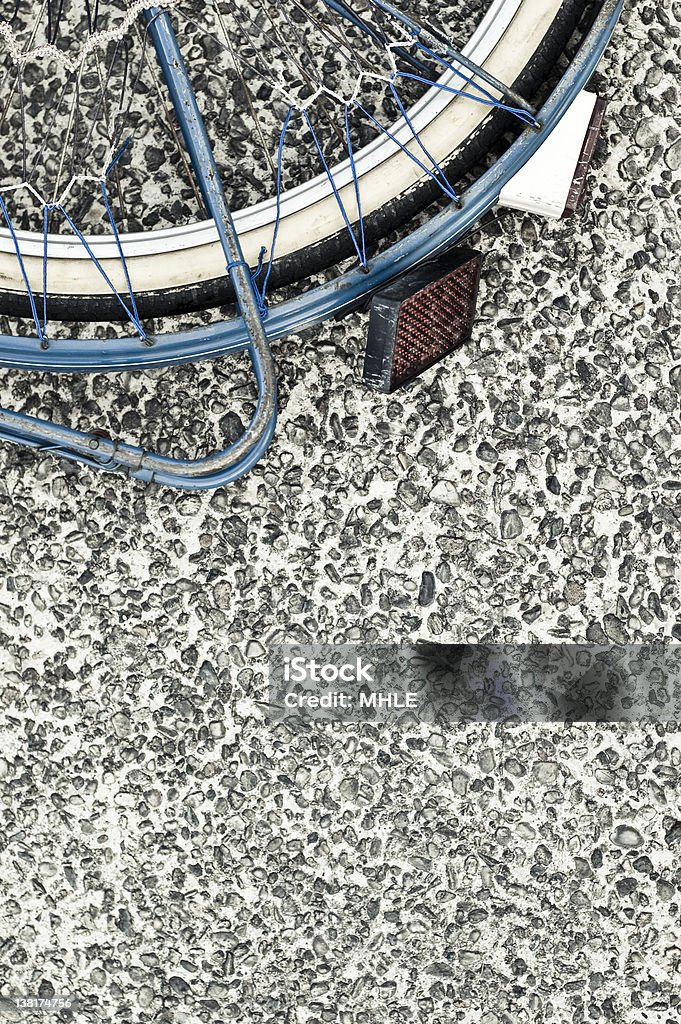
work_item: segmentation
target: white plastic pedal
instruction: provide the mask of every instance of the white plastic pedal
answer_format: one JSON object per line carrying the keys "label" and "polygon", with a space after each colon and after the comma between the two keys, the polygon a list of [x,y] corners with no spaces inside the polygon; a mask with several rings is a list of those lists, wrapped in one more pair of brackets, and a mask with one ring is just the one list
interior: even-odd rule
{"label": "white plastic pedal", "polygon": [[607,103],[594,94],[582,91],[554,130],[537,152],[503,189],[498,202],[508,208],[529,212],[549,218],[562,218],[575,213],[585,188],[587,175],[595,150]]}

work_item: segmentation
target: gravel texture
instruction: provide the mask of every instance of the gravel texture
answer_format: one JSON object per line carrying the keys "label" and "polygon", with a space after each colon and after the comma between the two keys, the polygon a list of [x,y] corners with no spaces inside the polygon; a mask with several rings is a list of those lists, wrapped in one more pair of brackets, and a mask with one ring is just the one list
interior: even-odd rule
{"label": "gravel texture", "polygon": [[[15,448],[0,447],[2,720],[0,736],[0,994],[76,992],[82,1002],[76,1020],[377,1024],[525,1024],[615,1020],[624,1024],[672,1024],[679,1019],[681,814],[678,792],[681,745],[675,726],[453,727],[443,734],[347,726],[289,732],[263,722],[266,650],[279,641],[681,640],[678,551],[681,364],[678,211],[681,136],[677,127],[680,5],[668,1],[627,12],[598,79],[612,99],[590,199],[578,221],[550,224],[508,212],[476,239],[487,256],[475,341],[399,395],[386,399],[360,387],[365,321],[361,315],[279,345],[283,415],[270,455],[242,484],[204,496],[184,495],[89,472]],[[134,438],[141,429],[191,445],[196,432],[236,430],[234,407],[248,398],[244,366],[227,364],[77,383],[2,372],[2,401],[68,418],[77,403],[83,419]],[[0,1020],[45,1020],[0,1000]]]}

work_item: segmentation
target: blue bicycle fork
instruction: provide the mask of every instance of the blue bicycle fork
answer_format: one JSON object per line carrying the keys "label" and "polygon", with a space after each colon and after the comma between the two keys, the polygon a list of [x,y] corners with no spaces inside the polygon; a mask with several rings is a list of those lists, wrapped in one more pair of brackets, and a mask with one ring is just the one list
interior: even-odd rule
{"label": "blue bicycle fork", "polygon": [[39,448],[98,469],[122,470],[133,478],[189,489],[213,488],[234,481],[251,469],[264,454],[273,436],[277,414],[277,391],[275,365],[263,324],[265,311],[242,252],[210,143],[191,82],[168,14],[157,6],[144,10],[144,18],[163,73],[206,207],[216,226],[245,330],[246,341],[242,348],[249,352],[258,385],[258,399],[255,414],[242,436],[223,451],[198,460],[181,460],[148,452],[138,447],[58,425],[48,421],[0,409],[0,438]]}

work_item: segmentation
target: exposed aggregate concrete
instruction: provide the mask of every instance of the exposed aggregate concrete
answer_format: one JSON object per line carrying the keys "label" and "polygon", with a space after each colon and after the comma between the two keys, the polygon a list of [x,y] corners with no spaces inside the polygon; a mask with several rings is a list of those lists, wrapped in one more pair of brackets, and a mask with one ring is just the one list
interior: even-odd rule
{"label": "exposed aggregate concrete", "polygon": [[[678,555],[681,368],[678,209],[681,138],[678,125],[680,4],[668,1],[629,10],[597,78],[611,101],[590,198],[578,221],[550,224],[508,212],[477,239],[487,258],[475,341],[403,393],[388,400],[360,388],[364,317],[333,324],[278,346],[283,412],[271,454],[244,482],[211,495],[183,495],[77,469],[15,448],[0,447],[1,661],[0,994],[77,992],[80,1020],[380,1024],[524,1024],[614,1020],[626,1024],[674,1024],[679,1018],[681,813],[677,791],[681,749],[677,726],[454,726],[445,734],[347,726],[290,732],[263,721],[266,650],[281,640],[604,641],[681,640]],[[133,437],[151,414],[157,437],[180,431],[185,447],[201,429],[235,430],[234,405],[249,399],[246,367],[223,364],[77,384],[2,372],[3,401],[74,416]],[[16,1009],[0,1000],[0,1020],[45,1020]]]}

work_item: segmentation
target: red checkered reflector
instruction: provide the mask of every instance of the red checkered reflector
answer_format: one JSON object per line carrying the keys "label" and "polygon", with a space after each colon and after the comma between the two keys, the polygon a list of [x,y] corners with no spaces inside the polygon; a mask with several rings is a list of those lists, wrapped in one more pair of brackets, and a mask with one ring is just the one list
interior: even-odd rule
{"label": "red checkered reflector", "polygon": [[410,381],[469,339],[472,331],[483,257],[476,251],[459,249],[437,261],[416,269],[395,282],[372,298],[363,380],[371,387],[389,393]]}

